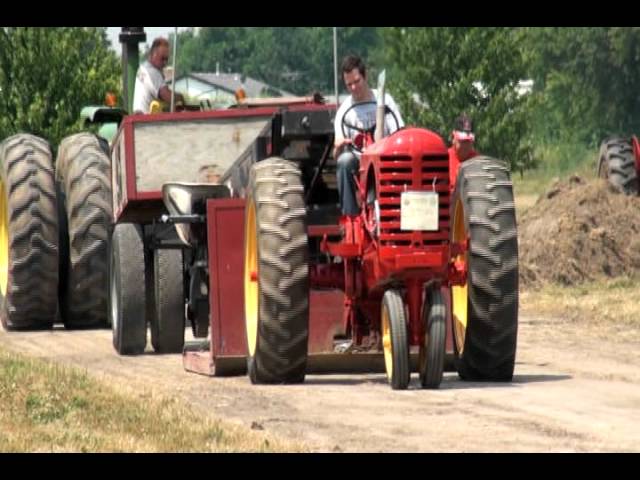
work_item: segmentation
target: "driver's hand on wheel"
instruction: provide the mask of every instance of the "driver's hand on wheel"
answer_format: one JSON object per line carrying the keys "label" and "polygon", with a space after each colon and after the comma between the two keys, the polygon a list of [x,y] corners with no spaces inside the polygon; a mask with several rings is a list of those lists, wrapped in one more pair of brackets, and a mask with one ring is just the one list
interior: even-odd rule
{"label": "driver's hand on wheel", "polygon": [[338,153],[347,145],[353,144],[353,140],[349,138],[341,138],[343,139],[336,140],[334,144],[334,158],[337,157]]}

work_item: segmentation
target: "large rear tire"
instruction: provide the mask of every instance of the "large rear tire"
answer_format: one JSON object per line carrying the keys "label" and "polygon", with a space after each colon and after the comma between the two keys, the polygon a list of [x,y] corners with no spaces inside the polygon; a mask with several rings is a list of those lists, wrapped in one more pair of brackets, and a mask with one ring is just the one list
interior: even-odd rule
{"label": "large rear tire", "polygon": [[59,248],[58,243],[58,207],[50,146],[44,139],[28,134],[18,134],[8,138],[0,144],[0,317],[3,327],[9,330],[47,329],[52,327],[57,317],[58,303]]}
{"label": "large rear tire", "polygon": [[468,251],[456,260],[467,262],[467,281],[465,285],[452,287],[452,312],[456,369],[461,379],[469,380],[512,381],[515,362],[518,318],[518,252],[515,207],[509,169],[503,162],[488,157],[478,156],[461,164],[452,201],[452,241],[461,243],[468,238],[469,244]]}
{"label": "large rear tire", "polygon": [[600,149],[598,165],[598,176],[608,180],[610,184],[624,193],[631,195],[638,195],[639,191],[639,186],[638,173],[636,169],[633,147],[630,139],[618,138],[611,138],[602,143]]}
{"label": "large rear tire", "polygon": [[185,311],[182,250],[157,249],[153,251],[154,275],[154,316],[150,318],[151,334],[151,339],[154,350],[158,353],[181,353],[184,347]]}
{"label": "large rear tire", "polygon": [[113,335],[113,344],[116,351],[121,355],[138,355],[145,351],[147,331],[146,326],[146,298],[144,249],[142,228],[135,224],[117,224],[113,232],[110,259],[110,278],[109,299],[110,307],[109,311]]}
{"label": "large rear tire", "polygon": [[300,171],[295,163],[278,158],[271,158],[255,164],[251,170],[245,217],[245,266],[244,271],[246,328],[248,341],[248,371],[252,383],[298,383],[304,381],[308,352],[309,300],[308,246],[304,192]]}
{"label": "large rear tire", "polygon": [[61,142],[56,163],[56,178],[62,190],[68,235],[68,256],[61,260],[61,266],[64,270],[65,284],[60,286],[61,296],[60,300],[63,322],[67,328],[99,328],[108,326],[108,295],[109,279],[108,272],[109,250],[109,238],[112,221],[112,211],[110,163],[104,142],[91,133],[79,133],[66,138]]}

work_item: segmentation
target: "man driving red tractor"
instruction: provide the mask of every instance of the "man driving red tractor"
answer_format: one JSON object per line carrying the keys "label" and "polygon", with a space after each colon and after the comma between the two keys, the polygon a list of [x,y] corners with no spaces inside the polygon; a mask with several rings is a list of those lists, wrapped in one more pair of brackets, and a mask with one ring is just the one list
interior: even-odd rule
{"label": "man driving red tractor", "polygon": [[[341,212],[345,215],[356,215],[360,212],[357,204],[353,176],[358,172],[362,147],[357,145],[360,132],[355,128],[368,129],[375,125],[376,117],[376,102],[378,98],[379,92],[369,87],[367,79],[366,67],[362,59],[354,55],[348,55],[343,60],[341,69],[344,82],[351,95],[339,108],[336,114],[335,121],[334,156],[337,162],[337,183],[339,192]],[[403,127],[404,123],[397,106],[390,94],[385,93],[385,103],[391,112],[385,118],[385,135]],[[396,122],[390,122],[388,117],[392,117]]]}

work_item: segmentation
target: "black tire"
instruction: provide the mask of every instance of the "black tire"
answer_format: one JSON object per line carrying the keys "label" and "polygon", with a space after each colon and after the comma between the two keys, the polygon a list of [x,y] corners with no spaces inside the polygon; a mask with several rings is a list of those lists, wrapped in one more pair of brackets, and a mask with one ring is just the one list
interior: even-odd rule
{"label": "black tire", "polygon": [[631,195],[638,195],[639,191],[639,183],[632,143],[630,139],[618,138],[611,138],[602,143],[600,149],[598,165],[598,177],[608,179],[609,183],[622,192]]}
{"label": "black tire", "polygon": [[116,351],[121,355],[138,355],[145,351],[147,334],[145,313],[146,307],[145,269],[143,237],[141,226],[133,224],[117,224],[114,230],[111,243],[110,266],[109,311],[113,335],[113,344]]}
{"label": "black tire", "polygon": [[[254,165],[251,170],[245,219],[245,312],[248,340],[248,371],[252,383],[298,383],[304,381],[308,351],[309,309],[308,245],[304,193],[300,171],[295,163],[278,158],[270,158]],[[257,276],[251,280],[252,272]]]}
{"label": "black tire", "polygon": [[111,173],[110,161],[103,141],[91,133],[79,133],[65,138],[60,145],[56,162],[56,177],[63,194],[68,232],[68,255],[61,266],[65,271],[65,284],[61,286],[60,304],[63,322],[67,328],[103,328],[108,326],[109,254],[109,238],[112,224]]}
{"label": "black tire", "polygon": [[50,146],[44,139],[28,134],[17,134],[0,143],[0,320],[6,330],[50,329],[57,319],[58,303],[59,248],[58,243],[58,211],[56,191]]}
{"label": "black tire", "polygon": [[382,337],[386,372],[391,387],[395,390],[403,390],[407,388],[410,380],[410,363],[406,316],[403,299],[399,291],[395,290],[387,290],[383,297],[381,308]]}
{"label": "black tire", "polygon": [[181,353],[184,345],[185,311],[182,250],[157,249],[153,251],[154,275],[154,293],[153,297],[155,304],[153,311],[155,315],[150,319],[152,345],[156,353]]}
{"label": "black tire", "polygon": [[425,306],[428,308],[423,308],[423,320],[425,327],[425,334],[423,342],[420,348],[419,361],[419,372],[421,387],[433,389],[439,387],[443,378],[444,364],[444,359],[446,347],[446,310],[444,300],[439,289],[431,289],[427,292]]}
{"label": "black tire", "polygon": [[466,256],[468,274],[466,288],[452,287],[452,312],[456,369],[463,380],[512,381],[516,352],[518,317],[518,255],[517,228],[513,192],[509,169],[506,164],[490,157],[478,156],[461,164],[452,201],[452,241],[462,241],[465,237],[469,239],[469,249]]}

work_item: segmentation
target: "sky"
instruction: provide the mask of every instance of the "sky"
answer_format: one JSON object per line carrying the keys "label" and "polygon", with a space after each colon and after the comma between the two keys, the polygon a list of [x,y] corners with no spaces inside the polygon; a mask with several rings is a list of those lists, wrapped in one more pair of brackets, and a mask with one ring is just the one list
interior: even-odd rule
{"label": "sky", "polygon": [[[147,36],[146,44],[150,45],[156,37],[161,36],[168,38],[170,33],[174,32],[175,27],[143,27]],[[114,49],[119,53],[121,52],[121,45],[119,42],[118,36],[121,30],[121,27],[107,27],[108,36]],[[178,27],[179,31],[188,28],[186,27]],[[141,51],[144,51],[144,46],[142,46]]]}

